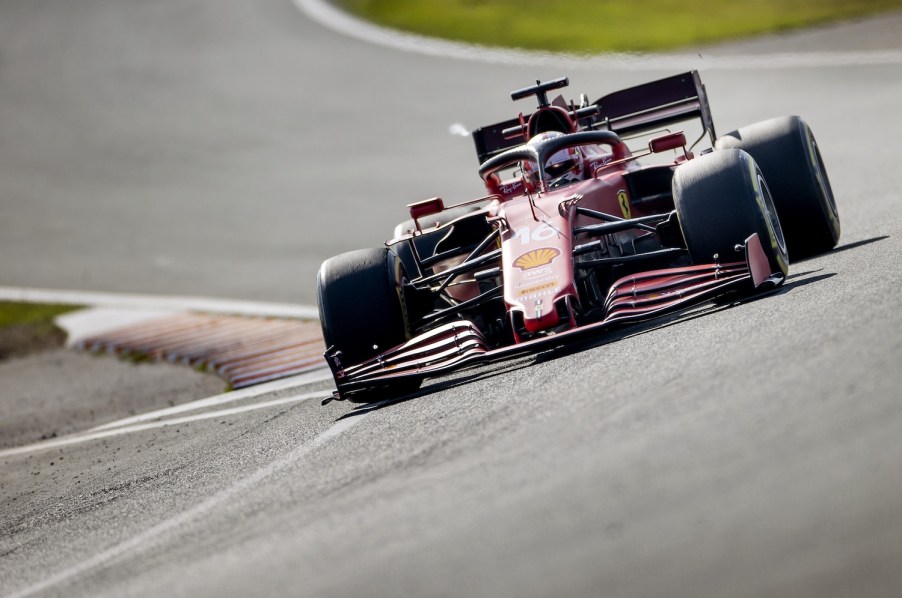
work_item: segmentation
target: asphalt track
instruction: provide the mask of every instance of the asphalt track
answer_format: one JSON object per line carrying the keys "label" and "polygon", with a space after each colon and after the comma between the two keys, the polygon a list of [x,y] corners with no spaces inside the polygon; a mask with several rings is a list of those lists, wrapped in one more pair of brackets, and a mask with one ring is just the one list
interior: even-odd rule
{"label": "asphalt track", "polygon": [[[818,136],[843,218],[843,240],[835,253],[795,264],[781,292],[748,304],[706,310],[612,336],[568,354],[549,354],[436,382],[409,400],[367,411],[341,403],[319,406],[327,381],[234,402],[197,408],[194,418],[164,413],[154,426],[121,425],[119,434],[1,457],[0,588],[6,595],[615,596],[890,596],[902,593],[902,373],[899,156],[902,151],[902,64],[850,65],[703,70],[719,131],[790,112],[804,115]],[[328,254],[380,242],[410,201],[438,194],[453,199],[479,193],[470,142],[447,134],[454,122],[469,127],[507,117],[513,110],[504,92],[533,80],[565,74],[550,66],[496,65],[423,56],[342,37],[306,19],[290,2],[78,2],[0,1],[0,279],[6,285],[219,296],[238,299],[311,302],[314,268]],[[896,49],[902,15],[886,19],[709,50],[734,55],[792,51]],[[668,73],[585,66],[568,70],[576,92],[600,93]]]}

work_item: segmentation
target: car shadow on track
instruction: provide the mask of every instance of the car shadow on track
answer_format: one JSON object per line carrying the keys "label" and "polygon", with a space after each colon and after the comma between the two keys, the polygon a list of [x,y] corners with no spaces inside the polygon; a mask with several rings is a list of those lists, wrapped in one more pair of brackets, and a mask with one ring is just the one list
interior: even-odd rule
{"label": "car shadow on track", "polygon": [[827,255],[834,253],[838,253],[857,248],[885,240],[890,238],[889,234],[875,237],[839,246],[830,251]]}
{"label": "car shadow on track", "polygon": [[[778,294],[784,294],[798,288],[829,279],[837,275],[835,272],[821,274],[814,276],[809,276],[823,271],[823,267],[818,269],[810,270],[800,272],[792,273],[788,275],[785,283],[773,291]],[[793,261],[793,265],[804,263],[817,258],[858,248],[888,239],[889,235],[880,236],[862,240],[837,247],[827,253],[796,261]],[[750,301],[757,300],[770,294],[763,295],[749,298]]]}
{"label": "car shadow on track", "polygon": [[516,358],[493,364],[482,364],[474,366],[469,370],[465,369],[450,375],[455,376],[451,379],[431,381],[425,386],[416,391],[372,403],[359,404],[351,411],[339,417],[336,421],[366,414],[388,407],[430,395],[440,391],[448,390],[480,380],[516,371],[530,366],[535,363],[536,355]]}
{"label": "car shadow on track", "polygon": [[[833,273],[827,273],[814,276],[800,280],[789,280],[795,277],[788,277],[786,283],[780,287],[778,294],[784,294],[798,288],[829,279],[837,275],[834,271]],[[811,274],[816,271],[803,273],[806,274]]]}

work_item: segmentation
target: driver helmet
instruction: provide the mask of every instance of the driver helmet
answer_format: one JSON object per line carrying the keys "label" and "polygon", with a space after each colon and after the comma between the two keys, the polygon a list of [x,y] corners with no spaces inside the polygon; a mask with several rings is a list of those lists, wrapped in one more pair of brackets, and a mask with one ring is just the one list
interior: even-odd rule
{"label": "driver helmet", "polygon": [[[580,148],[571,147],[560,150],[547,159],[545,167],[548,188],[553,188],[581,180],[584,166],[584,160]],[[521,165],[528,181],[534,188],[538,183],[538,175],[537,166],[534,162],[526,161]],[[537,145],[549,139],[563,136],[563,133],[552,131],[538,134],[530,140],[529,145]]]}

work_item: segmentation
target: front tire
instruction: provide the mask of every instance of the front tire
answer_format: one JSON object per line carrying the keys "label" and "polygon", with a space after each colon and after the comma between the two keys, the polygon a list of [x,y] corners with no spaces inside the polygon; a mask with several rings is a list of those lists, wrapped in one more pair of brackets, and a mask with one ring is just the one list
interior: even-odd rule
{"label": "front tire", "polygon": [[756,123],[736,130],[717,140],[716,147],[724,149],[740,149],[750,154],[758,164],[773,195],[774,202],[785,233],[790,254],[796,259],[813,256],[830,250],[838,243],[841,231],[839,217],[833,193],[817,143],[809,126],[799,116],[787,116]]}
{"label": "front tire", "polygon": [[402,288],[403,272],[399,259],[385,248],[356,250],[331,258],[322,264],[317,277],[317,297],[323,335],[327,347],[337,347],[342,353],[342,362],[349,365],[360,363],[411,338]]}
{"label": "front tire", "polygon": [[[323,335],[327,347],[335,347],[341,351],[341,362],[346,366],[359,364],[408,340],[411,334],[403,284],[406,278],[400,259],[385,247],[350,252],[331,258],[322,264],[317,277],[317,298]],[[405,378],[395,381],[344,393],[344,397],[352,402],[371,402],[385,399],[416,390],[423,381],[418,378]]]}
{"label": "front tire", "polygon": [[722,263],[737,261],[741,258],[735,252],[736,245],[741,244],[753,233],[757,233],[773,273],[787,274],[789,264],[785,240],[775,206],[762,173],[750,155],[740,150],[730,149],[703,155],[679,166],[675,171],[672,185],[675,205],[679,221],[690,256],[695,264],[713,263],[715,259]]}

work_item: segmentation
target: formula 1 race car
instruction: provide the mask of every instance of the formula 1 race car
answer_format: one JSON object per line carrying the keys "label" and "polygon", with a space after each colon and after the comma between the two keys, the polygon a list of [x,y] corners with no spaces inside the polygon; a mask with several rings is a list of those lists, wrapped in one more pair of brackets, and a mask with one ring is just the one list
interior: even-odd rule
{"label": "formula 1 race car", "polygon": [[[738,129],[718,139],[699,73],[692,71],[609,94],[591,104],[583,95],[578,103],[548,99],[548,91],[568,86],[566,77],[511,92],[514,100],[535,96],[538,106],[533,113],[473,131],[486,196],[448,206],[438,197],[409,205],[410,220],[401,223],[384,247],[350,252],[325,261],[318,274],[317,295],[327,359],[337,386],[334,398],[367,403],[417,389],[426,376],[566,344],[577,336],[651,318],[716,299],[731,301],[772,289],[784,282],[790,259],[827,252],[839,241],[840,223],[830,184],[813,133],[799,116],[777,118]],[[688,120],[701,132],[690,148],[685,133],[667,128]]]}

